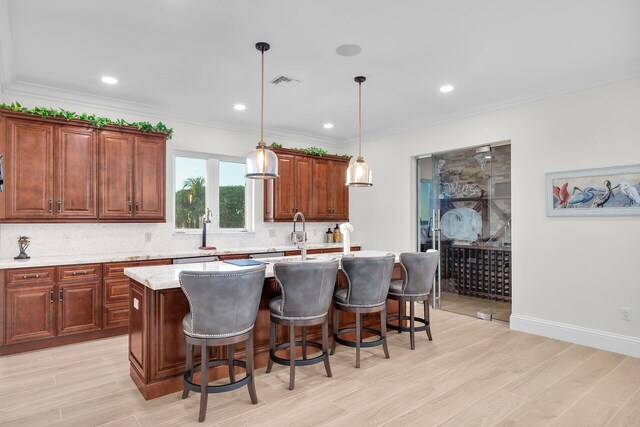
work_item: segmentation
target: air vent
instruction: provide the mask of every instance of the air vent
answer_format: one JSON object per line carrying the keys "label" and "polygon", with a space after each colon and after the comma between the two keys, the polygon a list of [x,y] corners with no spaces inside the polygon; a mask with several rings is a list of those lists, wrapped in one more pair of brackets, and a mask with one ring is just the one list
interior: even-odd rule
{"label": "air vent", "polygon": [[300,80],[282,75],[272,80],[272,84],[282,86],[284,87],[296,85],[298,83],[300,83]]}

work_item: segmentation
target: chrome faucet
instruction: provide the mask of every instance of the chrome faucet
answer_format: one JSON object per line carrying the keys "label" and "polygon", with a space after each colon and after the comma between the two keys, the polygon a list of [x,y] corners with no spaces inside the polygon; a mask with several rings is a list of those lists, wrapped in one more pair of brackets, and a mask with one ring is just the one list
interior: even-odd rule
{"label": "chrome faucet", "polygon": [[212,248],[207,246],[206,238],[207,230],[207,224],[212,222],[211,221],[212,211],[208,208],[206,208],[206,211],[202,218],[202,244],[199,249],[209,249]]}
{"label": "chrome faucet", "polygon": [[[307,240],[305,222],[305,218],[302,212],[296,212],[293,218],[293,231],[291,234],[291,241],[296,244],[299,249],[301,249],[301,257],[302,261],[306,261],[307,257]],[[302,222],[302,232],[296,231],[296,222],[300,215]]]}

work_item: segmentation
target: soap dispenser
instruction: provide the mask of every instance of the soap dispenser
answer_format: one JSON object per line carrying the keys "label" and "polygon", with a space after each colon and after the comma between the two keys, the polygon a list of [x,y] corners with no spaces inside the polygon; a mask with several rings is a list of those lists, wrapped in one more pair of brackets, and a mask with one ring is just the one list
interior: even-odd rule
{"label": "soap dispenser", "polygon": [[342,240],[342,236],[338,225],[337,223],[333,231],[333,241],[336,243],[340,243]]}
{"label": "soap dispenser", "polygon": [[333,243],[333,236],[334,238],[333,231],[332,233],[330,226],[325,234],[325,243]]}

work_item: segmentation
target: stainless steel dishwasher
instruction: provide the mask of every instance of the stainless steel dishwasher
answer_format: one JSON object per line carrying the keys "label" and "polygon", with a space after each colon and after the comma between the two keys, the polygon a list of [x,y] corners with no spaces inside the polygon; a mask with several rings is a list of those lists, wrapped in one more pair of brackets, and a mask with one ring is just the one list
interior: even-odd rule
{"label": "stainless steel dishwasher", "polygon": [[253,259],[268,258],[284,257],[286,253],[282,252],[265,252],[263,253],[257,253],[249,254],[249,258]]}
{"label": "stainless steel dishwasher", "polygon": [[186,264],[191,263],[212,262],[217,261],[219,260],[218,256],[212,255],[210,256],[191,257],[189,258],[179,258],[173,259],[173,264]]}

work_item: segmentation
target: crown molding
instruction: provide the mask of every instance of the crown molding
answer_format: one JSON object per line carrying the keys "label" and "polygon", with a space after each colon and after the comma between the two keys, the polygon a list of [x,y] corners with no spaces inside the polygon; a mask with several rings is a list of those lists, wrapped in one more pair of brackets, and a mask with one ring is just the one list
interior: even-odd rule
{"label": "crown molding", "polygon": [[[406,121],[392,128],[378,131],[373,131],[366,134],[362,137],[367,141],[372,141],[388,137],[432,127],[447,123],[480,115],[504,109],[576,92],[615,83],[640,77],[640,69],[628,72],[615,77],[597,81],[578,84],[571,87],[560,90],[555,90],[531,92],[526,92],[516,96],[483,105],[478,107],[465,110],[452,114],[444,114],[433,116],[427,119],[413,120]],[[342,146],[348,146],[357,144],[357,138],[339,140]]]}
{"label": "crown molding", "polygon": [[[164,121],[171,125],[170,121],[177,121],[182,123],[226,131],[257,135],[259,131],[258,125],[247,127],[219,122],[205,117],[147,104],[124,101],[119,99],[95,95],[87,93],[56,88],[49,86],[19,81],[15,81],[3,90],[4,96],[31,97],[51,102],[72,104],[88,108],[112,110],[131,115],[137,115],[147,119]],[[265,127],[265,132],[270,138],[291,140],[320,145],[330,148],[339,148],[342,144],[336,139],[328,138],[309,133],[291,131],[287,129],[272,127]]]}

